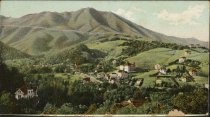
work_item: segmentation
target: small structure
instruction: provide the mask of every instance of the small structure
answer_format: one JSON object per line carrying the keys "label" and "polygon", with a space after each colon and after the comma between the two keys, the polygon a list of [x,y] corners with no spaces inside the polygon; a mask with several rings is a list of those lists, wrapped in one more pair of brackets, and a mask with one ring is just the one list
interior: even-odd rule
{"label": "small structure", "polygon": [[162,74],[166,74],[167,72],[166,73],[166,68],[162,68],[158,71]]}
{"label": "small structure", "polygon": [[137,80],[134,86],[139,87],[143,84],[144,80],[142,77],[140,80]]}
{"label": "small structure", "polygon": [[185,73],[185,74],[182,75],[181,80],[181,81],[185,82],[189,82],[192,81],[192,76],[190,76],[190,75]]}
{"label": "small structure", "polygon": [[113,66],[116,66],[117,64],[117,60],[114,59],[112,62]]}
{"label": "small structure", "polygon": [[125,72],[131,73],[129,72],[134,72],[136,67],[135,65],[135,61],[134,63],[131,63],[127,61],[124,65],[120,65],[120,70],[127,71]]}
{"label": "small structure", "polygon": [[128,72],[122,70],[118,70],[117,77],[120,79],[128,78]]}
{"label": "small structure", "polygon": [[196,69],[190,69],[188,73],[192,76],[197,76],[197,72],[198,73]]}
{"label": "small structure", "polygon": [[155,67],[156,70],[160,70],[161,68],[162,67],[158,64],[156,64]]}
{"label": "small structure", "polygon": [[181,81],[184,82],[188,82],[188,78],[186,77],[181,77]]}
{"label": "small structure", "polygon": [[184,63],[186,61],[186,57],[180,57],[178,61],[180,62],[178,63]]}
{"label": "small structure", "polygon": [[207,89],[209,89],[209,84],[205,84],[204,87]]}
{"label": "small structure", "polygon": [[37,92],[37,87],[30,86],[24,85],[22,87],[18,88],[18,89],[15,93],[15,97],[17,100],[21,99],[25,99],[29,98],[38,97]]}

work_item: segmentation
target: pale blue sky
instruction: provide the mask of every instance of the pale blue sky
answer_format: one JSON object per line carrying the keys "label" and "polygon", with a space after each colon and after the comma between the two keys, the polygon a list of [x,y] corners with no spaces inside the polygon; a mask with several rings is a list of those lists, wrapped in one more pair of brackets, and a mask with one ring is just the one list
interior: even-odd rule
{"label": "pale blue sky", "polygon": [[3,1],[1,4],[0,14],[5,16],[12,17],[20,17],[24,15],[32,13],[36,13],[44,11],[53,11],[57,12],[74,11],[79,9],[88,7],[92,7],[98,10],[105,11],[110,11],[122,16],[146,28],[168,35],[172,36],[185,37],[194,37],[200,40],[209,41],[209,2],[207,1],[148,1],[150,2],[144,1]]}

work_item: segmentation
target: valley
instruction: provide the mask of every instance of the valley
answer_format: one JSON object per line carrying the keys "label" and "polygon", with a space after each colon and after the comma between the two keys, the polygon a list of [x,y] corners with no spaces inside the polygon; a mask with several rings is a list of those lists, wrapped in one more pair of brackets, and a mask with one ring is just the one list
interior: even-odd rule
{"label": "valley", "polygon": [[[167,114],[174,109],[178,109],[187,114],[202,114],[208,112],[208,104],[209,52],[208,43],[195,39],[172,37],[152,31],[136,24],[113,13],[109,12],[98,11],[92,8],[85,8],[77,11],[60,13],[52,12],[44,12],[23,16],[19,18],[14,18],[0,17],[2,21],[0,40],[0,102],[6,102],[0,104],[1,109],[0,113],[48,114],[83,114],[87,115],[98,114]],[[195,45],[194,47],[189,45]]]}

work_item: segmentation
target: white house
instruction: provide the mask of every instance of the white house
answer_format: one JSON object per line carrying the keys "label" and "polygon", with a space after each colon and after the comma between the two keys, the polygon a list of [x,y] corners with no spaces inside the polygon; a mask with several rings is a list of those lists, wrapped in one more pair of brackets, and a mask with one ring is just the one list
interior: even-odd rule
{"label": "white house", "polygon": [[166,74],[166,69],[162,68],[158,71],[161,72],[159,73]]}
{"label": "white house", "polygon": [[115,67],[117,64],[117,60],[114,59],[112,62],[112,63]]}
{"label": "white house", "polygon": [[179,63],[184,63],[186,61],[186,57],[180,57],[179,59]]}
{"label": "white house", "polygon": [[133,63],[126,62],[124,65],[120,65],[119,69],[125,71],[129,73],[132,72],[134,72],[135,68],[135,62]]}
{"label": "white house", "polygon": [[209,84],[205,84],[204,87],[207,89],[209,89]]}
{"label": "white house", "polygon": [[120,65],[119,68],[120,70],[124,70],[124,65]]}
{"label": "white house", "polygon": [[197,70],[195,69],[190,69],[188,73],[192,76],[197,76]]}
{"label": "white house", "polygon": [[158,63],[157,65],[156,63],[155,68],[157,70],[161,69],[161,67]]}
{"label": "white house", "polygon": [[137,87],[141,86],[144,80],[145,79],[140,79],[139,81],[138,79],[134,85],[135,86]]}
{"label": "white house", "polygon": [[37,92],[37,87],[30,87],[25,85],[23,86],[16,91],[15,94],[15,98],[18,100],[22,98],[26,98],[24,99],[29,98],[38,97]]}
{"label": "white house", "polygon": [[120,78],[125,79],[123,78],[128,78],[128,72],[121,70],[119,70],[117,74],[117,77]]}

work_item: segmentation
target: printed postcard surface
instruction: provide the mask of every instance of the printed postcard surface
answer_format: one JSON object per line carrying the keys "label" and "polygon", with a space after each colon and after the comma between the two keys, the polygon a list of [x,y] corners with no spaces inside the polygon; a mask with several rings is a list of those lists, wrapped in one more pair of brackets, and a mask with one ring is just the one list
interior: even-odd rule
{"label": "printed postcard surface", "polygon": [[209,80],[209,1],[0,1],[0,115],[39,116],[151,116],[183,116],[187,115],[194,116],[208,116]]}

